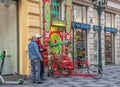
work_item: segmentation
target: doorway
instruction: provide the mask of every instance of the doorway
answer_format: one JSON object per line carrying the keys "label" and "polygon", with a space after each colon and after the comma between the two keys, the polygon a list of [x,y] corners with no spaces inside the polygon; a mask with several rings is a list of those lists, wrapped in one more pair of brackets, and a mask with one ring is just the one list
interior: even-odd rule
{"label": "doorway", "polygon": [[75,29],[74,32],[74,57],[76,60],[79,55],[81,58],[82,59],[87,60],[86,55],[87,57],[87,30],[79,29]]}
{"label": "doorway", "polygon": [[115,52],[114,54],[115,50],[115,46],[114,33],[108,32],[106,32],[105,35],[105,63],[108,64],[114,64],[115,62]]}

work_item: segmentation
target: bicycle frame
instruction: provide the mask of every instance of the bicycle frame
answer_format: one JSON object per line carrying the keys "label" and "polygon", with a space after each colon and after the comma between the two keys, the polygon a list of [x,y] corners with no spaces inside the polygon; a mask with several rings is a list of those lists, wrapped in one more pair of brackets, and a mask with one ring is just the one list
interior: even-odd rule
{"label": "bicycle frame", "polygon": [[[68,73],[71,73],[73,70],[74,69],[73,64],[70,58],[67,57],[69,56],[65,56],[53,53],[55,54],[52,54],[52,52],[50,53],[54,56],[53,57],[52,59],[54,59],[49,62],[53,63],[53,62],[58,64],[60,67],[61,71],[65,71],[63,70],[68,71]],[[54,47],[64,44],[69,44],[71,42],[64,42],[60,43],[60,42],[55,44],[51,44],[49,41],[49,45],[50,47]],[[53,67],[56,68],[56,66]]]}

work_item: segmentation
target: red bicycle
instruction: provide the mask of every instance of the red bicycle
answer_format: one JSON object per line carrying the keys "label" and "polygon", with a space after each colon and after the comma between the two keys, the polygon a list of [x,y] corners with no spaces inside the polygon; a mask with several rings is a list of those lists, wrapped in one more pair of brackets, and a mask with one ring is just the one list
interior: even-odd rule
{"label": "red bicycle", "polygon": [[[52,50],[49,52],[48,63],[49,61],[48,68],[48,72],[50,76],[55,77],[60,77],[61,75],[64,76],[68,76],[73,72],[77,70],[80,70],[79,71],[79,72],[77,71],[77,73],[80,73],[82,72],[84,66],[87,70],[89,75],[90,76],[95,79],[100,79],[102,76],[102,71],[99,65],[97,64],[92,64],[88,65],[88,61],[83,59],[75,59],[74,64],[73,62],[68,56],[64,56],[59,54],[53,53]],[[63,44],[72,44],[69,42],[63,42],[54,44],[49,43],[50,49],[54,47],[56,47]],[[82,65],[82,67],[80,66],[78,65]]]}
{"label": "red bicycle", "polygon": [[[72,60],[67,56],[65,56],[55,53],[52,52],[52,49],[49,53],[48,62],[49,62],[48,67],[48,72],[50,76],[55,77],[60,77],[61,75],[64,76],[68,76],[73,72],[73,68],[74,69]],[[51,45],[50,41],[49,43],[50,49],[54,47],[56,47],[63,44],[72,44],[69,42],[61,42],[54,44]]]}

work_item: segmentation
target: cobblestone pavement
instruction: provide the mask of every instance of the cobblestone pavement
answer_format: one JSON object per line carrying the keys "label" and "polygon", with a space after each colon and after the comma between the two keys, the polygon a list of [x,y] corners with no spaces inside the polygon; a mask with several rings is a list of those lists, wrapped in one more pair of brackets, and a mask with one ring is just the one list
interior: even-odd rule
{"label": "cobblestone pavement", "polygon": [[25,81],[25,83],[23,85],[9,84],[10,85],[6,84],[0,86],[1,87],[120,87],[120,65],[108,65],[110,66],[105,66],[103,69],[103,77],[101,79],[97,80],[94,79],[90,77],[86,77],[78,76],[74,77],[76,76],[65,77],[53,79],[54,78],[48,78],[47,81],[44,81],[44,84],[31,84],[30,81]]}

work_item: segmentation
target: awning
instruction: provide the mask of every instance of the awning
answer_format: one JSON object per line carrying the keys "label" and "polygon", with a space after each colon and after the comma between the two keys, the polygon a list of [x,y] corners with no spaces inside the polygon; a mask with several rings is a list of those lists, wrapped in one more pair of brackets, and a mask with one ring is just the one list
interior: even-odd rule
{"label": "awning", "polygon": [[72,22],[72,28],[82,29],[89,30],[90,30],[91,26],[88,24],[79,23],[75,22]]}
{"label": "awning", "polygon": [[115,28],[105,27],[105,31],[108,32],[116,33],[117,32],[117,28]]}

